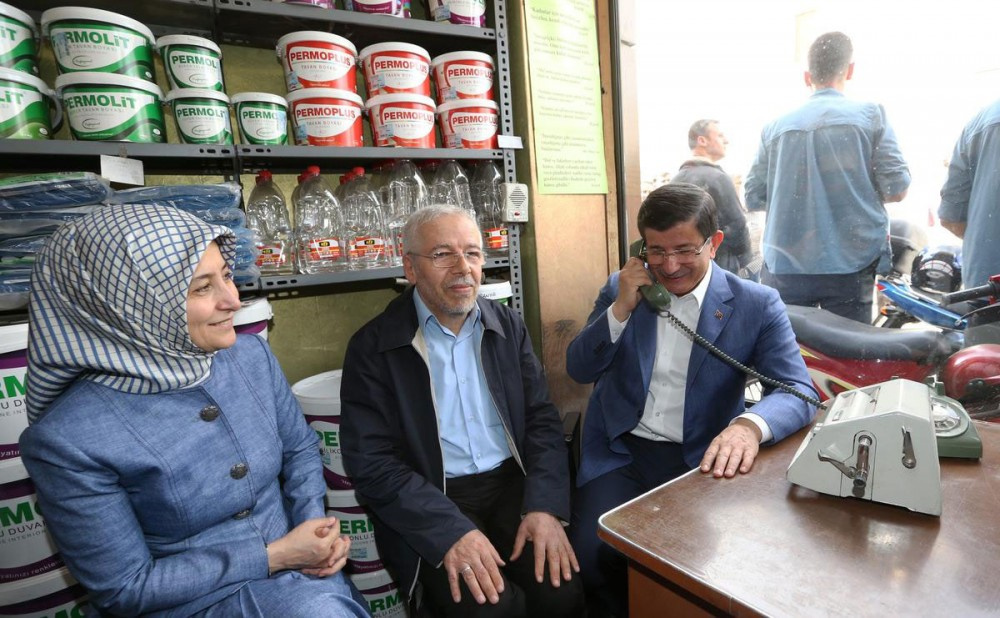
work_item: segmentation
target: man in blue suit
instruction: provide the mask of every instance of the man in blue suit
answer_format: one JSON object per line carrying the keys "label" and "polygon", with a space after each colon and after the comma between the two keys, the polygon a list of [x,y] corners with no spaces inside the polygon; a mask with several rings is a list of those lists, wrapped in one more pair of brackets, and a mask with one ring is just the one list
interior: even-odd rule
{"label": "man in blue suit", "polygon": [[712,259],[723,240],[713,199],[701,188],[688,184],[669,184],[652,191],[640,207],[637,224],[645,245],[644,260],[633,257],[603,286],[587,324],[567,349],[567,372],[578,383],[596,383],[584,420],[577,495],[572,514],[572,539],[586,587],[604,614],[627,616],[625,559],[597,538],[597,520],[603,513],[694,468],[722,479],[750,472],[760,444],[771,444],[809,424],[816,408],[788,393],[768,387],[761,401],[747,411],[744,398],[746,376],[693,341],[643,299],[639,288],[658,280],[670,294],[670,312],[691,329],[740,362],[811,397],[816,396],[780,297],[775,290],[738,278],[715,265]]}

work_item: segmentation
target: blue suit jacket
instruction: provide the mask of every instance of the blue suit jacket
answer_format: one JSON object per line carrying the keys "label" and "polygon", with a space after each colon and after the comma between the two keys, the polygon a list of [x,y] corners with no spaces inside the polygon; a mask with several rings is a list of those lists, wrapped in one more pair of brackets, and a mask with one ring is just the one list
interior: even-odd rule
{"label": "blue suit jacket", "polygon": [[[620,338],[612,344],[606,314],[618,293],[618,273],[613,273],[600,293],[586,325],[567,350],[567,372],[579,383],[597,382],[585,414],[578,485],[629,463],[632,458],[620,437],[634,429],[642,416],[656,354],[657,315],[645,301],[636,306]],[[697,332],[734,358],[768,376],[788,384],[807,395],[816,396],[784,308],[776,290],[739,278],[713,264],[711,280],[700,313]],[[697,467],[712,439],[745,410],[744,392],[746,376],[694,342],[691,353],[685,395],[683,453],[688,466]],[[751,409],[768,423],[775,442],[807,425],[816,409],[794,396],[766,386],[763,399]]]}

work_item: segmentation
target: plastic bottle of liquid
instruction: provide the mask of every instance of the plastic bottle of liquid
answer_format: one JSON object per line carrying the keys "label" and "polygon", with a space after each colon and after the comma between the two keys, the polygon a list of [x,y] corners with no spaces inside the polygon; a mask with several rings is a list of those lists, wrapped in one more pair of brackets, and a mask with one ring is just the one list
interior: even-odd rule
{"label": "plastic bottle of liquid", "polygon": [[402,244],[402,231],[406,221],[413,212],[429,204],[429,193],[421,173],[412,160],[400,159],[394,163],[388,173],[388,178],[383,191],[383,206],[391,249],[389,254],[391,266],[401,266],[404,252]]}
{"label": "plastic bottle of liquid", "polygon": [[343,240],[343,221],[340,206],[332,191],[316,168],[307,170],[308,177],[302,182],[296,205],[296,235],[298,262],[300,272],[310,274],[347,270],[348,264]]}
{"label": "plastic bottle of liquid", "polygon": [[489,257],[504,258],[509,257],[509,247],[508,228],[502,217],[502,190],[503,178],[493,161],[483,160],[476,164],[472,174],[471,187],[471,194],[476,213],[477,221],[482,232],[484,253]]}
{"label": "plastic bottle of liquid", "polygon": [[357,269],[383,268],[389,265],[388,256],[389,246],[382,207],[377,195],[372,190],[364,168],[356,167],[351,170],[354,176],[352,180],[345,185],[345,191],[342,205],[345,225],[345,235],[351,268]]}
{"label": "plastic bottle of liquid", "polygon": [[254,241],[259,254],[256,263],[262,276],[271,275],[291,274],[294,270],[294,261],[292,251],[292,232],[285,199],[279,188],[274,184],[271,172],[264,170],[257,175],[256,184],[246,204],[246,226],[254,232]]}
{"label": "plastic bottle of liquid", "polygon": [[474,214],[475,212],[471,197],[469,179],[462,167],[454,160],[445,160],[438,166],[430,191],[432,204],[446,204],[459,207],[468,210]]}

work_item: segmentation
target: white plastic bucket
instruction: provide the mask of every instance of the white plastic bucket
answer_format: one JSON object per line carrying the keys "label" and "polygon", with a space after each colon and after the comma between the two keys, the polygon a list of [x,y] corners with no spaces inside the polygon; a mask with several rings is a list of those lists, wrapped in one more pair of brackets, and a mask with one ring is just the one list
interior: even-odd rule
{"label": "white plastic bucket", "polygon": [[421,47],[406,43],[388,42],[368,46],[361,50],[358,59],[365,79],[368,98],[383,94],[400,93],[408,93],[426,96],[430,96],[430,54]]}
{"label": "white plastic bucket", "polygon": [[80,72],[58,76],[55,84],[68,120],[73,138],[77,140],[102,140],[147,143],[164,143],[166,138],[162,108],[162,91],[154,84],[141,79],[108,73]]}
{"label": "white plastic bucket", "polygon": [[384,570],[348,575],[368,603],[370,615],[374,618],[404,618],[408,616],[406,605],[397,585],[388,572]]}
{"label": "white plastic bucket", "polygon": [[79,618],[85,615],[88,604],[88,593],[70,574],[67,568],[63,567],[54,571],[14,582],[0,584],[0,616],[7,618],[39,618],[46,617]]}
{"label": "white plastic bucket", "polygon": [[287,144],[287,103],[284,98],[273,94],[260,92],[244,92],[231,97],[243,143],[251,144],[282,145]]}
{"label": "white plastic bucket", "polygon": [[62,7],[46,10],[41,17],[42,31],[51,42],[59,75],[81,71],[115,73],[155,82],[153,45],[155,40],[150,29],[138,21],[119,14],[98,9],[71,7]]}
{"label": "white plastic bucket", "polygon": [[405,18],[410,18],[410,11],[409,0],[344,0],[345,10],[371,14],[382,14]]}
{"label": "white plastic bucket", "polygon": [[261,297],[241,301],[241,308],[233,315],[233,324],[237,334],[256,334],[266,341],[268,337],[268,322],[273,316],[272,308],[267,298]]}
{"label": "white plastic bucket", "polygon": [[490,99],[460,99],[444,103],[436,108],[444,147],[449,148],[478,149],[497,149],[498,106]]}
{"label": "white plastic bucket", "polygon": [[280,38],[276,45],[276,54],[283,67],[288,93],[303,88],[331,88],[356,92],[356,73],[355,68],[357,51],[354,45],[345,38],[332,34],[315,31],[300,31],[287,34]]}
{"label": "white plastic bucket", "polygon": [[286,97],[292,123],[294,142],[299,145],[361,147],[363,143],[362,102],[360,97],[352,91],[329,88],[306,88],[290,92]]}
{"label": "white plastic bucket", "polygon": [[45,522],[38,508],[35,488],[25,471],[12,476],[22,476],[26,478],[0,484],[0,583],[7,583],[24,579],[52,571],[63,565],[57,549],[46,529]]}
{"label": "white plastic bucket", "polygon": [[337,517],[340,524],[340,533],[348,536],[351,540],[348,561],[348,570],[353,573],[359,573],[377,571],[384,568],[379,556],[375,540],[375,530],[370,516],[366,510],[359,502],[354,490],[331,490],[326,493],[327,515]]}
{"label": "white plastic bucket", "polygon": [[486,27],[486,0],[429,0],[429,7],[435,21]]}
{"label": "white plastic bucket", "polygon": [[493,99],[494,62],[490,56],[484,53],[469,51],[459,51],[436,56],[431,63],[438,105],[456,99]]}
{"label": "white plastic bucket", "polygon": [[491,280],[487,279],[485,283],[480,286],[479,291],[479,296],[486,299],[494,300],[504,305],[508,305],[509,301],[512,296],[512,287],[509,281]]}
{"label": "white plastic bucket", "polygon": [[156,45],[162,57],[170,89],[201,88],[224,92],[224,84],[221,49],[212,41],[205,38],[187,35],[170,35],[157,38]]}
{"label": "white plastic bucket", "polygon": [[291,389],[302,409],[307,423],[319,435],[321,456],[324,464],[324,474],[328,487],[335,489],[351,489],[352,485],[344,469],[340,444],[340,390],[342,370],[334,370],[306,378],[295,383]]}
{"label": "white plastic bucket", "polygon": [[181,142],[188,144],[233,144],[233,138],[229,107],[229,98],[224,93],[209,89],[184,88],[169,91],[165,99],[172,109]]}
{"label": "white plastic bucket", "polygon": [[283,2],[286,4],[311,6],[328,9],[335,9],[334,0],[271,0],[277,2]]}
{"label": "white plastic bucket", "polygon": [[376,146],[391,146],[421,148],[435,148],[434,119],[435,106],[432,99],[426,96],[401,93],[375,96],[368,100],[366,105]]}
{"label": "white plastic bucket", "polygon": [[0,67],[7,68],[37,76],[39,72],[37,60],[39,45],[39,33],[34,21],[28,14],[8,4],[0,2],[0,33],[4,34],[0,38]]}
{"label": "white plastic bucket", "polygon": [[0,139],[48,139],[52,137],[54,127],[58,127],[62,120],[62,108],[55,93],[41,80],[27,73],[6,68],[0,68]]}
{"label": "white plastic bucket", "polygon": [[21,434],[28,425],[25,400],[26,349],[27,345],[28,323],[0,327],[0,388],[4,397],[0,400],[0,484],[20,480],[27,478],[27,473],[21,464],[18,440]]}

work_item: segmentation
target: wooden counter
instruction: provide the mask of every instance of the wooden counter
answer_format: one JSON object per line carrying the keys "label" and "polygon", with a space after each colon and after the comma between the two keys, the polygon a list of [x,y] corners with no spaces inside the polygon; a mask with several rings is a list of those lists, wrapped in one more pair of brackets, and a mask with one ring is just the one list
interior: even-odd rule
{"label": "wooden counter", "polygon": [[942,516],[934,517],[883,504],[821,494],[789,483],[784,474],[807,430],[761,451],[750,474],[731,479],[716,479],[695,470],[605,514],[600,521],[598,536],[629,557],[630,617],[727,615],[748,616],[1000,616],[1000,424],[975,422],[985,448],[982,460],[941,459]]}

